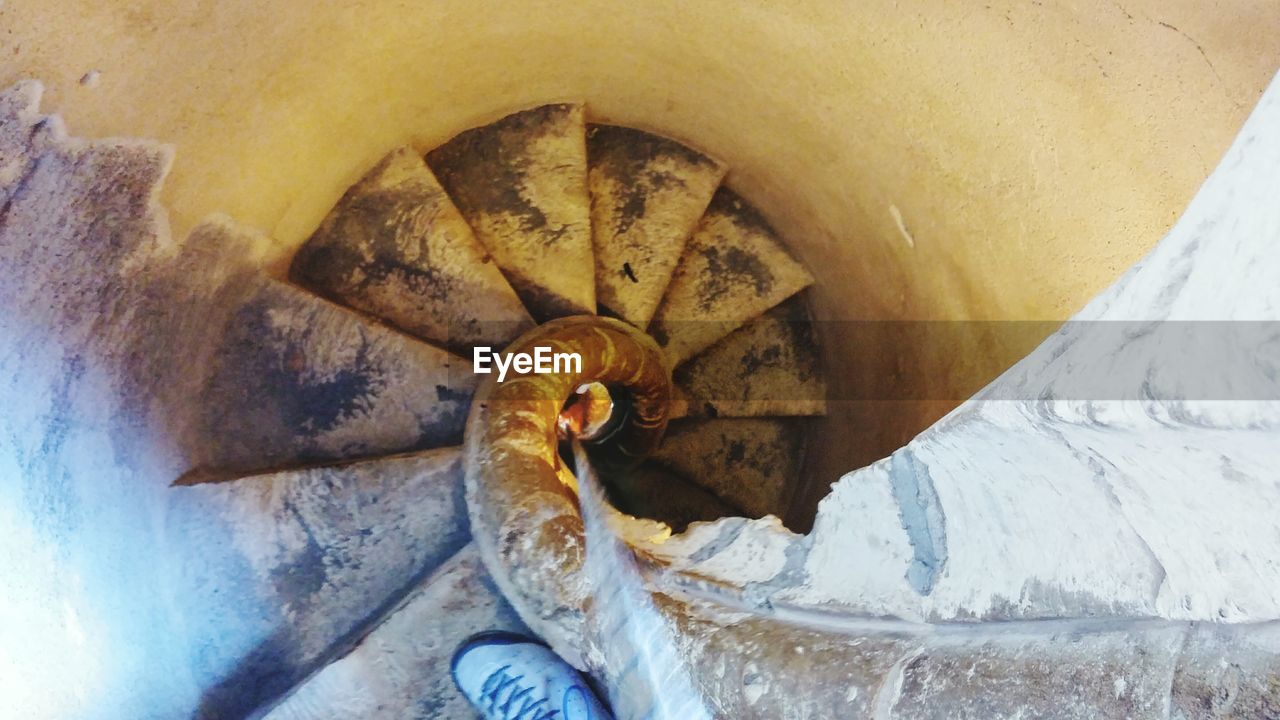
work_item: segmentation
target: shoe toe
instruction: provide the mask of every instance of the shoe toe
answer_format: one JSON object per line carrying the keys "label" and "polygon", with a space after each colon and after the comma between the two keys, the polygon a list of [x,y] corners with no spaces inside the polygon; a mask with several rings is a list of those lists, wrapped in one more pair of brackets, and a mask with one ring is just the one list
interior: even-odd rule
{"label": "shoe toe", "polygon": [[593,707],[594,703],[590,701],[583,687],[575,685],[566,689],[562,702],[561,714],[567,720],[596,720],[597,716],[593,714]]}

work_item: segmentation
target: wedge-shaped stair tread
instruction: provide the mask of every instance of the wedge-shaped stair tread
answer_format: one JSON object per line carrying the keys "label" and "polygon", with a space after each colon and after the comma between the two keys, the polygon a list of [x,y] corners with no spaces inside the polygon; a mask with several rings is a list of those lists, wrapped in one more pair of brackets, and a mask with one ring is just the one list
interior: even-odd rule
{"label": "wedge-shaped stair tread", "polygon": [[205,673],[227,678],[205,694],[203,717],[243,717],[280,697],[302,680],[348,650],[364,632],[385,617],[418,582],[460,550],[469,541],[460,449],[450,448],[338,466],[291,471],[174,489],[166,530],[183,538],[174,548],[190,548],[190,556],[177,559],[181,579],[178,595],[187,604],[189,621],[203,624],[193,635],[210,639],[199,655]]}
{"label": "wedge-shaped stair tread", "polygon": [[647,326],[663,296],[689,238],[699,222],[723,176],[723,165],[673,140],[634,129],[595,124],[588,129],[589,184],[596,269],[596,290],[599,307],[643,329]]}
{"label": "wedge-shaped stair tread", "polygon": [[292,280],[334,300],[376,316],[418,337],[466,354],[475,345],[503,347],[533,324],[523,305],[420,156],[406,147],[390,153],[344,196],[296,256],[289,273]]}
{"label": "wedge-shaped stair tread", "polygon": [[633,516],[661,521],[672,527],[675,532],[683,532],[690,523],[700,521],[712,521],[722,517],[739,515],[743,512],[702,487],[658,464],[646,463],[612,480],[611,499],[619,509]]}
{"label": "wedge-shaped stair tread", "polygon": [[210,359],[211,371],[201,394],[197,433],[205,446],[182,482],[193,482],[263,470],[459,444],[476,379],[467,360],[406,336],[368,318],[289,285],[254,274],[224,291],[215,304],[232,309]]}
{"label": "wedge-shaped stair tread", "polygon": [[812,325],[800,298],[793,298],[734,332],[682,366],[674,373],[679,401],[688,405],[687,410],[676,414],[717,417],[823,415],[826,410],[826,387],[821,374]]}
{"label": "wedge-shaped stair tread", "polygon": [[701,419],[689,418],[672,422],[662,445],[651,461],[696,483],[731,505],[741,508],[748,516],[759,517],[769,514],[785,516],[788,488],[798,481],[804,450],[804,418],[765,419],[761,418]]}
{"label": "wedge-shaped stair tread", "polygon": [[428,164],[536,319],[542,320],[566,315],[595,313],[595,285],[588,194],[584,112],[581,104],[552,104],[516,113],[493,123],[464,132],[427,155]]}
{"label": "wedge-shaped stair tread", "polygon": [[793,259],[763,218],[734,192],[722,186],[716,193],[698,228],[690,240],[665,296],[653,319],[650,332],[666,350],[672,363],[677,365],[696,355],[750,320],[762,314],[812,283],[813,279],[806,269]]}
{"label": "wedge-shaped stair tread", "polygon": [[469,544],[411,593],[402,605],[347,654],[326,666],[265,716],[268,720],[472,720],[478,716],[455,687],[450,675],[450,659],[455,649],[472,634],[492,630],[529,633],[512,608],[505,602],[484,567],[474,546]]}

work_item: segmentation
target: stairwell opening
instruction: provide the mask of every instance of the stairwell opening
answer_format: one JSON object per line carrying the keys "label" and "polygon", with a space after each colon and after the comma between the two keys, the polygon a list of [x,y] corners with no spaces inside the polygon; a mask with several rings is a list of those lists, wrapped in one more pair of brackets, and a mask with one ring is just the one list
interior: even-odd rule
{"label": "stairwell opening", "polygon": [[567,441],[575,438],[586,441],[607,438],[626,411],[622,404],[626,402],[626,397],[616,395],[601,383],[593,382],[579,387],[565,403],[560,413],[557,425],[561,441]]}
{"label": "stairwell opening", "polygon": [[[287,279],[302,290],[384,324],[417,342],[457,356],[456,397],[466,397],[468,357],[485,383],[494,347],[516,346],[534,326],[559,318],[600,314],[647,333],[658,346],[672,381],[665,440],[654,453],[602,478],[614,502],[627,513],[665,522],[675,530],[727,516],[790,516],[814,419],[826,414],[827,390],[807,294],[814,279],[764,217],[725,182],[727,165],[681,142],[647,131],[595,122],[584,103],[554,103],[521,110],[459,133],[425,153],[406,147],[391,151],[346,191],[289,262]],[[631,398],[620,388],[588,381],[567,398],[556,420],[557,432],[602,448],[633,419]],[[538,369],[499,364],[498,383],[522,382]],[[409,437],[401,451],[439,446],[453,435]],[[574,349],[561,343],[536,350],[551,353]],[[629,362],[615,353],[610,362]]]}

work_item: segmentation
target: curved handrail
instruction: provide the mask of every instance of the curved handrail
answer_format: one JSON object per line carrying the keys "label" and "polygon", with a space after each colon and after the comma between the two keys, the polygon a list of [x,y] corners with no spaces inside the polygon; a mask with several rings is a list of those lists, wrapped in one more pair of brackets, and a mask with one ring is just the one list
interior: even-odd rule
{"label": "curved handrail", "polygon": [[670,372],[661,349],[646,334],[618,320],[582,315],[548,322],[517,338],[506,351],[532,353],[541,346],[553,353],[577,353],[582,365],[573,372],[522,375],[500,382],[490,374],[477,389],[468,421],[465,443],[467,501],[474,539],[497,584],[528,625],[579,664],[587,586],[581,572],[585,554],[584,526],[577,502],[575,479],[558,457],[557,420],[565,401],[583,384],[597,382],[626,397],[626,414],[615,431],[594,444],[586,443],[594,463],[607,470],[637,464],[658,446],[666,427],[671,394]]}

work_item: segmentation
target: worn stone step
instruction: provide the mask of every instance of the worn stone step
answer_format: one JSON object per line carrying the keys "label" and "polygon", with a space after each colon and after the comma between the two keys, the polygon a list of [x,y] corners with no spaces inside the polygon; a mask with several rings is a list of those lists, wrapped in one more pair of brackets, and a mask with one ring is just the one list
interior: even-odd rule
{"label": "worn stone step", "polygon": [[252,273],[228,283],[204,311],[210,318],[224,317],[224,327],[217,329],[193,431],[203,444],[180,483],[206,481],[258,471],[459,444],[475,381],[469,361],[412,338],[295,287]]}
{"label": "worn stone step", "polygon": [[644,330],[659,305],[687,243],[707,207],[726,170],[720,163],[674,140],[635,129],[607,125],[591,125],[587,137],[597,300],[601,309]]}
{"label": "worn stone step", "polygon": [[289,277],[295,282],[343,304],[369,313],[414,335],[464,354],[477,345],[502,347],[533,325],[527,311],[420,156],[409,147],[392,151],[344,195],[292,261]]}
{"label": "worn stone step", "polygon": [[650,332],[666,350],[673,366],[677,366],[715,343],[733,331],[813,283],[811,274],[789,255],[780,239],[760,214],[733,191],[721,185],[687,246],[665,295],[652,320]]}
{"label": "worn stone step", "polygon": [[418,582],[460,550],[469,539],[459,448],[448,448],[349,464],[288,471],[173,489],[165,520],[167,537],[173,537],[175,597],[186,599],[184,614],[192,637],[201,638],[201,646],[190,651],[200,676],[223,678],[204,692],[201,717],[242,717],[275,701],[295,685],[349,649],[375,623],[385,617]]}
{"label": "worn stone step", "polygon": [[695,483],[674,473],[668,468],[656,463],[646,463],[615,478],[608,478],[610,500],[623,512],[638,517],[657,520],[670,526],[674,532],[683,532],[691,522],[712,521],[722,517],[742,515],[741,510]]}
{"label": "worn stone step", "polygon": [[471,720],[479,717],[456,689],[450,677],[449,663],[454,650],[472,634],[493,629],[529,633],[495,586],[472,543],[467,545],[409,594],[403,603],[346,655],[335,660],[306,681],[264,717],[268,720]]}
{"label": "worn stone step", "polygon": [[804,418],[755,418],[699,419],[690,418],[671,422],[661,447],[651,461],[690,480],[751,517],[759,517],[769,514],[785,517],[789,486],[799,479],[804,449]]}
{"label": "worn stone step", "polygon": [[588,194],[584,110],[581,104],[552,104],[518,112],[490,124],[464,132],[427,154],[427,163],[536,319],[542,320],[568,315],[594,313],[596,308],[590,208]]}
{"label": "worn stone step", "polygon": [[732,333],[677,369],[674,376],[679,408],[674,412],[676,416],[734,417],[823,415],[826,411],[826,385],[822,374],[811,320],[801,298],[793,298]]}

